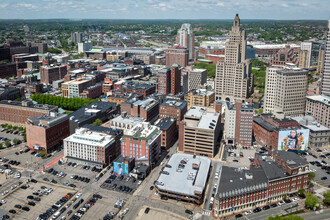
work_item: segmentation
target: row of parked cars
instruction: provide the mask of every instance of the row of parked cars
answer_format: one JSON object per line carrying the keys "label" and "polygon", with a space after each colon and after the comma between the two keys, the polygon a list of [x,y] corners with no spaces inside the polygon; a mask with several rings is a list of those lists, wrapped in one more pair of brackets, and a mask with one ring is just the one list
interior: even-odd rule
{"label": "row of parked cars", "polygon": [[89,178],[76,175],[72,175],[70,178],[75,180],[87,183],[91,182],[90,181],[90,179]]}
{"label": "row of parked cars", "polygon": [[[94,194],[92,198],[81,207],[70,219],[71,220],[78,220],[87,212],[89,208],[95,204],[98,199],[102,199],[102,196],[98,194]],[[75,209],[77,209],[79,205],[83,203],[85,201],[82,199],[72,207]]]}
{"label": "row of parked cars", "polygon": [[56,175],[63,178],[67,175],[66,173],[57,171],[54,169],[52,168],[48,170],[48,173],[54,175],[55,176]]}

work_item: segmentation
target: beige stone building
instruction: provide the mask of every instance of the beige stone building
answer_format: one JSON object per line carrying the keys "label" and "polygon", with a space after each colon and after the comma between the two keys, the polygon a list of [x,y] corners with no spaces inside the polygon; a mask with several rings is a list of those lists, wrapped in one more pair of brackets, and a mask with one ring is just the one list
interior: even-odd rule
{"label": "beige stone building", "polygon": [[195,155],[206,156],[210,158],[214,157],[216,153],[216,148],[218,141],[220,133],[220,125],[221,121],[219,112],[215,112],[214,109],[196,106],[192,106],[189,111],[185,114],[184,119],[179,124],[179,151],[189,154]]}
{"label": "beige stone building", "polygon": [[266,69],[266,83],[264,105],[264,112],[270,113],[268,112],[283,114],[286,116],[300,116],[304,115],[305,111],[305,99],[307,88],[307,83],[308,71],[298,68],[288,68],[280,69],[275,67],[271,67]]}
{"label": "beige stone building", "polygon": [[188,110],[191,106],[200,106],[207,107],[211,105],[215,100],[215,93],[212,91],[211,91],[204,89],[199,89],[195,90],[192,90],[185,94],[185,101],[187,101],[188,106]]}
{"label": "beige stone building", "polygon": [[322,125],[328,128],[330,128],[330,96],[322,95],[316,95],[312,96],[307,96],[306,99],[306,115],[310,114]]}
{"label": "beige stone building", "polygon": [[246,35],[245,30],[240,29],[240,20],[238,14],[237,14],[234,20],[234,23],[232,29],[229,34],[229,40],[226,44],[225,57],[225,61],[219,61],[217,65],[216,72],[215,90],[216,96],[216,100],[225,100],[232,101],[236,99],[241,100],[249,97],[253,92],[254,77],[251,71],[251,64],[250,60],[246,60],[245,56],[246,52]]}

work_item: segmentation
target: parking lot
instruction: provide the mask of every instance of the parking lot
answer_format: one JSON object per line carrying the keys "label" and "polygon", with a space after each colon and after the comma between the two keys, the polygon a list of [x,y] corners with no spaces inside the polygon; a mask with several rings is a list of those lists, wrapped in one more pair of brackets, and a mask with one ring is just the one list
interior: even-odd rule
{"label": "parking lot", "polygon": [[[313,165],[314,162],[317,161],[321,164],[322,160],[326,162],[328,165],[329,167],[329,162],[330,162],[328,158],[322,159],[318,157],[319,158],[314,158],[314,157],[310,155],[306,155],[305,158],[310,164],[310,168],[315,174],[315,176],[314,181],[322,186],[330,188],[330,176],[325,169],[322,169],[322,166],[315,164]],[[316,155],[315,152],[314,155]],[[326,179],[323,178],[327,177],[326,178]]]}
{"label": "parking lot", "polygon": [[177,215],[174,213],[165,211],[160,209],[150,208],[150,209],[147,214],[146,211],[145,211],[147,207],[145,206],[143,206],[139,212],[137,217],[136,220],[153,220],[158,219],[167,220],[186,219],[181,216]]}
{"label": "parking lot", "polygon": [[[23,135],[21,135],[19,134],[23,132],[20,132],[16,133],[18,134],[13,133],[9,133],[8,130],[2,131],[4,129],[0,128],[0,136],[1,140],[3,138],[5,138],[11,141],[15,139],[15,138],[19,140],[23,141]],[[5,142],[0,140],[1,144],[2,143]]]}
{"label": "parking lot", "polygon": [[238,167],[236,166],[245,167],[249,167],[251,162],[251,159],[253,159],[256,152],[256,149],[251,147],[251,148],[244,147],[239,147],[229,146],[227,145],[224,150],[225,151],[224,153],[223,160],[225,160],[227,165],[229,166],[233,166]]}
{"label": "parking lot", "polygon": [[121,177],[113,174],[107,178],[103,184],[102,182],[101,188],[103,188],[108,190],[112,190],[129,194],[133,194],[141,183],[143,182],[139,180],[137,180],[133,177]]}
{"label": "parking lot", "polygon": [[[3,199],[5,199],[6,203],[0,207],[0,211],[1,215],[7,214],[14,219],[36,219],[40,214],[48,209],[57,201],[61,198],[68,193],[75,193],[74,190],[56,186],[55,184],[48,184],[40,181],[36,183],[28,182],[29,188],[23,189],[18,186],[11,194],[6,195]],[[36,190],[40,190],[42,193],[45,189],[42,188],[51,188],[54,190],[47,195],[43,194],[36,195]],[[25,211],[20,208],[15,207],[16,204],[22,207],[27,207],[31,210]],[[8,210],[15,210],[16,214],[9,213]],[[27,196],[32,196],[34,198],[40,198],[38,199],[28,199]],[[32,202],[36,205],[29,205],[28,202]]]}

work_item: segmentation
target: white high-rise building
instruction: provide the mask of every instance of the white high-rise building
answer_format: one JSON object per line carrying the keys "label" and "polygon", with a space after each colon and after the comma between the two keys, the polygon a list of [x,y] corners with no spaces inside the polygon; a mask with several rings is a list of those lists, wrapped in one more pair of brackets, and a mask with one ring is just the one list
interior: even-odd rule
{"label": "white high-rise building", "polygon": [[217,65],[215,86],[216,100],[228,100],[226,101],[242,100],[249,97],[253,92],[254,78],[251,72],[251,64],[250,60],[245,60],[246,48],[246,37],[245,30],[240,29],[240,19],[237,13],[232,28],[229,35],[229,41],[226,42],[225,53],[225,61],[219,61]]}
{"label": "white high-rise building", "polygon": [[275,67],[271,67],[266,69],[266,84],[265,93],[264,108],[264,112],[270,113],[283,114],[286,116],[292,116],[290,117],[300,116],[304,115],[305,111],[305,107],[307,87],[307,83],[308,71],[298,68],[288,68],[280,69]]}
{"label": "white high-rise building", "polygon": [[176,43],[180,46],[182,46],[188,49],[189,53],[189,60],[194,60],[195,58],[194,38],[194,36],[191,25],[192,24],[184,23],[178,31],[176,39]]}
{"label": "white high-rise building", "polygon": [[88,51],[92,49],[93,44],[91,42],[87,42],[85,43],[78,43],[78,53],[85,53],[83,52]]}
{"label": "white high-rise building", "polygon": [[322,79],[321,94],[323,95],[330,96],[330,19],[328,22],[328,30],[326,42],[326,46],[324,62],[324,66],[323,70]]}
{"label": "white high-rise building", "polygon": [[71,42],[78,43],[84,42],[83,41],[83,34],[80,32],[72,32],[71,35]]}

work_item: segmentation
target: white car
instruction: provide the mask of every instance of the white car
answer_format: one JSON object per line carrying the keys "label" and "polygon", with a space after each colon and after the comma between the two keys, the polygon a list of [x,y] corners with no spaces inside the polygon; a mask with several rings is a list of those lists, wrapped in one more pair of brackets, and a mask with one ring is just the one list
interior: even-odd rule
{"label": "white car", "polygon": [[299,200],[299,198],[296,198],[292,199],[293,202],[295,202]]}
{"label": "white car", "polygon": [[251,210],[248,211],[247,212],[246,210],[245,215],[249,215],[253,213],[252,212]]}
{"label": "white car", "polygon": [[1,200],[0,203],[5,204],[6,202],[6,200]]}
{"label": "white car", "polygon": [[284,201],[280,201],[278,204],[278,206],[281,206],[285,204],[285,202]]}
{"label": "white car", "polygon": [[11,185],[11,190],[15,189],[17,186],[18,185],[13,185],[12,187]]}
{"label": "white car", "polygon": [[[139,186],[142,182],[141,179],[138,183]],[[163,183],[161,184],[160,182],[159,185],[165,185]]]}
{"label": "white car", "polygon": [[83,193],[78,193],[76,196],[76,198],[79,198],[82,194]]}
{"label": "white car", "polygon": [[6,190],[2,192],[2,195],[4,195],[8,193],[8,191]]}

